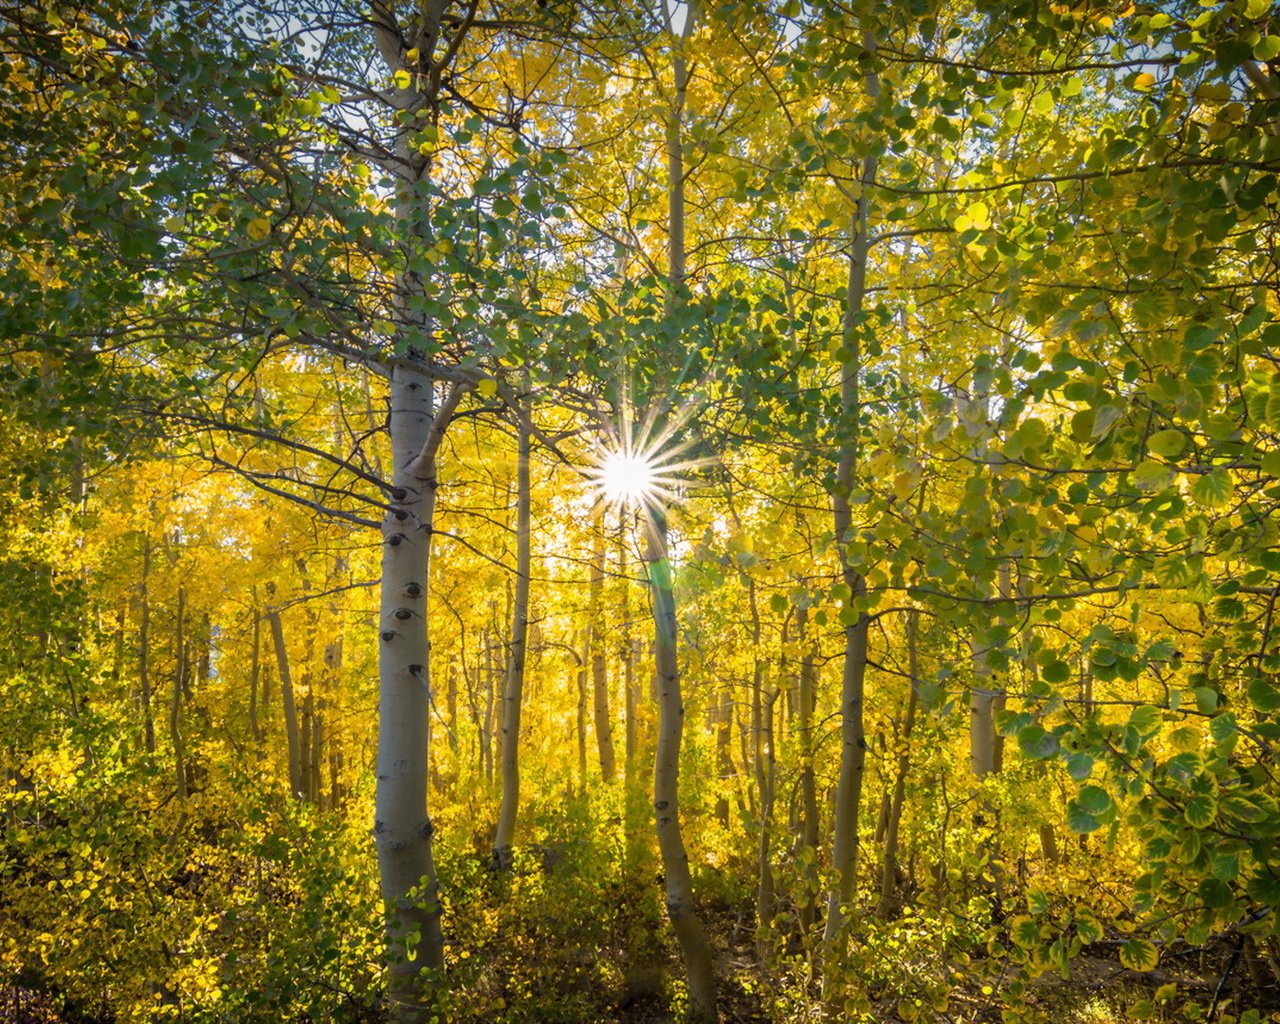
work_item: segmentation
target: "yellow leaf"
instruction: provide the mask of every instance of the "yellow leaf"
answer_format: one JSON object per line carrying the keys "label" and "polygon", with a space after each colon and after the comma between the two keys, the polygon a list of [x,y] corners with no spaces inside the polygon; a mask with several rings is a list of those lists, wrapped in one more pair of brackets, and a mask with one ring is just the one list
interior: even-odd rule
{"label": "yellow leaf", "polygon": [[403,69],[398,69],[393,76],[393,80],[396,87],[400,89],[408,89],[412,83],[412,78],[409,72]]}
{"label": "yellow leaf", "polygon": [[480,395],[485,398],[492,398],[496,394],[498,389],[496,380],[489,378],[482,378],[477,385],[477,390]]}
{"label": "yellow leaf", "polygon": [[1152,970],[1158,965],[1159,957],[1157,948],[1151,942],[1135,938],[1129,940],[1122,945],[1120,951],[1120,960],[1122,965],[1132,970],[1144,972]]}
{"label": "yellow leaf", "polygon": [[271,231],[271,226],[269,221],[265,218],[260,218],[251,219],[246,226],[246,233],[251,240],[255,241],[259,241],[267,237]]}
{"label": "yellow leaf", "polygon": [[1137,91],[1145,93],[1151,91],[1154,86],[1156,81],[1154,76],[1149,73],[1141,73],[1134,78],[1132,87]]}

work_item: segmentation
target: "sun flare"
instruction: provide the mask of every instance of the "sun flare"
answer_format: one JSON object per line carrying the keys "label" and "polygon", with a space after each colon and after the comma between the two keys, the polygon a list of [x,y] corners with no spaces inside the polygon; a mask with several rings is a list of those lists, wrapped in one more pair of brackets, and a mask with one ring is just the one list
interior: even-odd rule
{"label": "sun flare", "polygon": [[682,500],[688,488],[696,485],[694,475],[714,461],[711,457],[692,454],[701,441],[694,420],[699,406],[693,398],[675,407],[654,404],[638,417],[624,385],[620,401],[612,416],[597,420],[598,431],[591,443],[587,464],[580,469],[595,500],[619,510],[630,507],[652,514]]}
{"label": "sun flare", "polygon": [[642,504],[653,497],[656,483],[656,468],[645,454],[615,451],[606,455],[600,468],[599,486],[606,501],[613,503],[625,503]]}

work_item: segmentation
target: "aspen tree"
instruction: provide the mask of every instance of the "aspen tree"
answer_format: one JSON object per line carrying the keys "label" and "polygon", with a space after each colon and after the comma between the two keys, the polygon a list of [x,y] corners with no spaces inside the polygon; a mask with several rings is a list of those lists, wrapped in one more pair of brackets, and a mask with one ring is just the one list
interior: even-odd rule
{"label": "aspen tree", "polygon": [[[856,483],[861,450],[859,422],[862,408],[860,390],[863,319],[869,248],[868,211],[878,160],[873,150],[862,159],[851,222],[847,278],[841,336],[840,446],[832,499],[834,534],[838,548],[842,580],[848,592],[852,614],[845,617],[843,667],[840,698],[841,730],[840,774],[835,799],[832,858],[836,881],[829,893],[824,936],[827,964],[823,979],[823,997],[830,1007],[839,1001],[839,986],[832,983],[844,947],[846,910],[853,898],[858,863],[860,812],[866,754],[864,718],[864,690],[867,664],[869,616],[858,604],[866,591],[865,580],[848,553],[854,527],[850,499]],[[880,92],[879,77],[872,71],[865,78],[866,95],[874,103]],[[875,41],[870,32],[865,32],[865,49],[874,53]]]}
{"label": "aspen tree", "polygon": [[272,635],[281,687],[282,702],[286,736],[290,792],[296,797],[304,797],[305,785],[302,739],[294,688],[291,663],[286,643],[279,608],[271,608],[267,614]]}
{"label": "aspen tree", "polygon": [[421,273],[410,266],[409,256],[429,249],[431,150],[416,142],[415,120],[421,116],[432,126],[438,121],[440,85],[470,26],[468,21],[446,27],[447,0],[427,0],[403,24],[389,0],[373,0],[371,23],[377,48],[394,83],[394,106],[402,113],[387,169],[396,180],[392,210],[405,261],[393,298],[397,348],[406,355],[390,364],[389,423],[392,451],[390,501],[382,523],[383,549],[380,605],[379,720],[374,829],[383,899],[386,908],[390,975],[388,991],[393,1021],[415,1022],[431,1016],[430,990],[445,964],[438,881],[433,850],[433,828],[427,806],[430,741],[430,648],[427,632],[431,556],[439,483],[438,455],[452,416],[475,378],[461,373],[442,383],[440,368],[428,368],[421,346],[435,329],[421,306],[425,286]]}
{"label": "aspen tree", "polygon": [[517,563],[505,683],[503,687],[501,721],[502,740],[501,802],[493,848],[493,863],[499,870],[508,871],[512,868],[515,827],[520,797],[520,775],[519,771],[521,716],[525,674],[529,617],[529,591],[531,568],[531,495],[530,462],[531,433],[528,420],[529,410],[517,409],[515,413],[518,437],[516,538],[517,542]]}
{"label": "aspen tree", "polygon": [[[691,873],[680,827],[678,789],[679,758],[684,720],[677,651],[677,623],[666,514],[655,500],[646,506],[647,556],[655,635],[655,687],[658,693],[659,717],[654,779],[654,803],[657,837],[666,883],[666,907],[684,959],[692,1019],[703,1021],[717,1020],[714,969],[711,949],[694,904]],[[666,128],[668,224],[668,268],[666,309],[669,315],[682,303],[686,269],[685,237],[685,175],[683,120],[689,77],[685,50],[699,13],[695,4],[686,5],[684,25],[678,35],[674,30],[667,0],[663,0],[663,12],[672,49],[673,88],[667,111]]]}
{"label": "aspen tree", "polygon": [[152,707],[152,685],[150,665],[151,620],[150,582],[152,559],[152,549],[149,535],[145,532],[141,535],[143,550],[142,576],[139,588],[140,619],[139,632],[139,677],[143,722],[144,748],[149,754],[155,750],[155,730]]}
{"label": "aspen tree", "polygon": [[589,589],[589,632],[588,647],[590,651],[593,703],[593,717],[602,777],[605,783],[611,783],[617,773],[607,675],[607,654],[604,633],[600,625],[603,609],[606,540],[603,502],[601,502],[595,519]]}

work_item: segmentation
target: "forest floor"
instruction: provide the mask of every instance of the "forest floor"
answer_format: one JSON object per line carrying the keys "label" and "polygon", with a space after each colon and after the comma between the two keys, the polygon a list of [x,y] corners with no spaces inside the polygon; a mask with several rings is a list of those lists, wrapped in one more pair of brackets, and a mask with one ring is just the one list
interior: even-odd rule
{"label": "forest floor", "polygon": [[[1225,1011],[1235,1015],[1251,1008],[1262,1012],[1261,1021],[1280,1021],[1280,990],[1250,987],[1248,965],[1233,944],[1216,949],[1167,949],[1158,970],[1142,973],[1124,968],[1106,942],[1084,950],[1072,960],[1069,978],[1051,972],[1033,981],[1024,997],[1026,1020],[1070,1024],[1134,1024],[1140,1021],[1217,1020]],[[777,1018],[762,994],[773,987],[758,959],[752,932],[726,907],[711,913],[706,921],[716,957],[720,1024],[773,1024]],[[950,992],[950,1008],[944,1013],[923,1012],[916,1021],[931,1024],[1000,1024],[1005,1006],[992,990],[1001,987],[999,971],[993,962],[994,975],[977,961],[967,970],[972,980]],[[64,1015],[50,996],[16,984],[0,982],[0,1024],[111,1024],[111,1016]],[[611,1014],[592,1020],[589,1024],[678,1024],[667,995],[657,983],[645,992],[622,998]],[[890,1024],[900,1022],[893,999],[873,1009],[874,1019]],[[786,1020],[805,1020],[803,1009],[793,1006]],[[1198,1004],[1205,1016],[1182,1014],[1190,1004]],[[665,966],[670,974],[679,971],[675,960]]]}

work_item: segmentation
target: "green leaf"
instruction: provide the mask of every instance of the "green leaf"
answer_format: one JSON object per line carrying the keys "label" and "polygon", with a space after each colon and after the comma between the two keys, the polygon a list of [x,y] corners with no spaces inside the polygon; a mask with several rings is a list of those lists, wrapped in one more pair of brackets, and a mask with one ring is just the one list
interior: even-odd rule
{"label": "green leaf", "polygon": [[1159,961],[1159,954],[1157,949],[1150,941],[1135,938],[1129,940],[1122,945],[1119,954],[1122,965],[1131,970],[1143,972],[1155,969]]}
{"label": "green leaf", "polygon": [[1144,705],[1132,710],[1127,723],[1134,727],[1140,735],[1145,736],[1152,734],[1158,729],[1161,721],[1161,709],[1151,705]]}
{"label": "green leaf", "polygon": [[1212,508],[1221,507],[1229,501],[1233,492],[1232,480],[1228,472],[1222,469],[1216,469],[1202,476],[1191,486],[1190,495],[1197,503]]}
{"label": "green leaf", "polygon": [[1083,810],[1092,815],[1103,815],[1112,808],[1112,799],[1109,793],[1101,787],[1094,785],[1090,785],[1082,788],[1077,798],[1077,802]]}
{"label": "green leaf", "polygon": [[1266,713],[1270,713],[1280,710],[1280,688],[1275,685],[1273,681],[1259,676],[1250,681],[1247,688],[1247,695],[1250,702],[1257,710]]}
{"label": "green leaf", "polygon": [[1032,949],[1039,945],[1041,938],[1039,925],[1034,919],[1025,915],[1020,915],[1015,917],[1011,923],[1010,933],[1014,943],[1025,949]]}
{"label": "green leaf", "polygon": [[1219,853],[1213,855],[1211,861],[1213,877],[1224,883],[1233,881],[1239,875],[1239,858],[1234,854]]}
{"label": "green leaf", "polygon": [[1203,350],[1218,341],[1218,333],[1211,328],[1202,324],[1193,324],[1187,331],[1183,339],[1183,349],[1191,352]]}
{"label": "green leaf", "polygon": [[1054,684],[1066,683],[1071,677],[1071,669],[1068,663],[1059,659],[1054,659],[1043,666],[1041,670],[1042,678],[1047,682]]}
{"label": "green leaf", "polygon": [[1280,877],[1272,870],[1261,868],[1249,881],[1247,887],[1248,894],[1257,901],[1275,906],[1280,903]]}
{"label": "green leaf", "polygon": [[1261,38],[1253,47],[1253,55],[1256,60],[1262,62],[1268,62],[1280,54],[1280,35],[1269,34]]}
{"label": "green leaf", "polygon": [[1059,743],[1055,735],[1047,732],[1041,727],[1035,724],[1024,727],[1018,734],[1018,741],[1020,749],[1025,756],[1032,759],[1043,760],[1055,755],[1059,748]]}
{"label": "green leaf", "polygon": [[1203,713],[1210,714],[1217,710],[1219,699],[1218,692],[1208,687],[1197,687],[1193,690],[1198,710]]}
{"label": "green leaf", "polygon": [[1160,490],[1168,485],[1173,479],[1173,472],[1166,464],[1149,459],[1143,461],[1137,466],[1132,475],[1134,485],[1141,490],[1148,491]]}
{"label": "green leaf", "polygon": [[1107,403],[1093,409],[1093,419],[1091,433],[1092,438],[1100,438],[1106,435],[1111,429],[1125,414],[1124,406],[1113,403]]}
{"label": "green leaf", "polygon": [[1216,802],[1210,794],[1200,793],[1191,797],[1187,802],[1184,809],[1184,817],[1188,825],[1194,828],[1206,828],[1212,823],[1216,816]]}
{"label": "green leaf", "polygon": [[1083,781],[1091,775],[1094,762],[1092,757],[1083,753],[1076,753],[1067,760],[1067,770],[1070,777],[1077,781]]}
{"label": "green leaf", "polygon": [[1202,879],[1197,886],[1200,897],[1207,907],[1211,909],[1222,909],[1234,904],[1234,896],[1230,887],[1221,880],[1213,877]]}
{"label": "green leaf", "polygon": [[1020,424],[1016,433],[1019,440],[1025,450],[1035,450],[1044,447],[1049,439],[1049,432],[1047,426],[1042,420],[1031,418]]}
{"label": "green leaf", "polygon": [[1244,620],[1246,611],[1244,604],[1238,597],[1220,597],[1213,602],[1213,613],[1216,618],[1226,621],[1235,622]]}
{"label": "green leaf", "polygon": [[1077,800],[1073,799],[1067,802],[1067,816],[1068,828],[1073,832],[1079,834],[1086,834],[1097,830],[1101,824],[1096,817],[1081,807]]}
{"label": "green leaf", "polygon": [[1104,935],[1104,930],[1095,917],[1085,911],[1076,915],[1075,922],[1077,934],[1082,942],[1087,945],[1100,941]]}
{"label": "green leaf", "polygon": [[1157,432],[1148,438],[1148,449],[1152,454],[1167,458],[1176,458],[1186,449],[1186,436],[1179,430],[1171,428]]}

